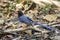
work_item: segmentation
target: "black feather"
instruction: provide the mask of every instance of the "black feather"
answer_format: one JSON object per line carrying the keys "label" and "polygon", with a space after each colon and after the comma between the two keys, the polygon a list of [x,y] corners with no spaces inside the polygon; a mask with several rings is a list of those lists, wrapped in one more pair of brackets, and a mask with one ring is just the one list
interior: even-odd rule
{"label": "black feather", "polygon": [[23,14],[23,12],[19,10],[18,13],[18,17],[22,16]]}

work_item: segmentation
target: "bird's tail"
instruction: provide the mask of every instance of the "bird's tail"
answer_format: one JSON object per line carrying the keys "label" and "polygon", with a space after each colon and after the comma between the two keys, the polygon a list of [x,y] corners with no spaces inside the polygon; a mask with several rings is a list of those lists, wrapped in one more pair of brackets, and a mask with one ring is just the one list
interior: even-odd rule
{"label": "bird's tail", "polygon": [[40,23],[35,22],[35,25],[38,25],[49,30],[54,31],[57,29],[50,26]]}

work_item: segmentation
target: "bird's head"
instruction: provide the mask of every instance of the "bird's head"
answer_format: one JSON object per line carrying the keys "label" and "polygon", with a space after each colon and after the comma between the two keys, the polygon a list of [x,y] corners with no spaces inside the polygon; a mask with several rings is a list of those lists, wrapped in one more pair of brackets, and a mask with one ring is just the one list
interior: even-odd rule
{"label": "bird's head", "polygon": [[18,17],[22,16],[23,14],[24,13],[20,10],[15,13],[18,14]]}

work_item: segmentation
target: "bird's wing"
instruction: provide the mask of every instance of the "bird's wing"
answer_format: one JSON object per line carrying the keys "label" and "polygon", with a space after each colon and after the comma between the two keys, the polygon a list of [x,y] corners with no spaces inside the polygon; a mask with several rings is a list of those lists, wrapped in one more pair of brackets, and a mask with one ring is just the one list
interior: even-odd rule
{"label": "bird's wing", "polygon": [[27,19],[33,22],[33,20],[31,18],[27,17]]}
{"label": "bird's wing", "polygon": [[20,22],[25,23],[31,25],[32,23],[32,21],[29,17],[25,16],[21,16],[19,19]]}

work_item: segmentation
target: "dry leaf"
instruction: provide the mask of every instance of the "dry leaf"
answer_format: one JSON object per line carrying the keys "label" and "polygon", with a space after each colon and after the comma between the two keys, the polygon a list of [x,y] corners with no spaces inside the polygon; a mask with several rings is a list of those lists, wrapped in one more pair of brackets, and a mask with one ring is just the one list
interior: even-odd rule
{"label": "dry leaf", "polygon": [[27,24],[23,23],[21,24],[22,28],[26,28],[27,26]]}
{"label": "dry leaf", "polygon": [[23,4],[21,2],[20,4],[16,4],[16,11],[23,7]]}
{"label": "dry leaf", "polygon": [[45,20],[52,22],[50,21],[55,21],[57,18],[56,14],[49,14],[45,16],[44,15],[43,19],[47,19]]}
{"label": "dry leaf", "polygon": [[32,33],[32,31],[30,30],[28,30],[24,32],[26,32],[26,33],[31,35]]}

